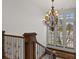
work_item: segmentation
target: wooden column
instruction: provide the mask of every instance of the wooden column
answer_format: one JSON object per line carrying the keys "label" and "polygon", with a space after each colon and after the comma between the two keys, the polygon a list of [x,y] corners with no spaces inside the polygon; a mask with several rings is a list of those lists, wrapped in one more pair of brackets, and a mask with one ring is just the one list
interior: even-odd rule
{"label": "wooden column", "polygon": [[2,31],[2,59],[4,59],[5,55],[4,50],[4,35],[5,31]]}
{"label": "wooden column", "polygon": [[36,53],[35,55],[36,51],[35,53],[36,45],[36,33],[24,33],[25,45],[25,59],[36,59]]}

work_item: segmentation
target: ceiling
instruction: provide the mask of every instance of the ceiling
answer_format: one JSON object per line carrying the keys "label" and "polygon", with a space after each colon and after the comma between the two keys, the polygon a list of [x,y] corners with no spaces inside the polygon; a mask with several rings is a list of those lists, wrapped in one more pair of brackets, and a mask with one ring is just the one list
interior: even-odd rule
{"label": "ceiling", "polygon": [[[54,3],[53,4],[56,9],[63,9],[61,8],[66,9],[71,8],[75,8],[76,4],[76,0],[54,0]],[[30,0],[39,7],[45,10],[51,8],[52,5],[51,0]]]}

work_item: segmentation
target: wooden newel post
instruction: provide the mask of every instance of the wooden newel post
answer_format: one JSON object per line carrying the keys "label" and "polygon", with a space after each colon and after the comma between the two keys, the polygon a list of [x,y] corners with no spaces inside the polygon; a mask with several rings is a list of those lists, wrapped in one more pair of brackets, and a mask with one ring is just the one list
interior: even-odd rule
{"label": "wooden newel post", "polygon": [[25,45],[25,59],[36,59],[36,54],[35,50],[36,48],[36,33],[24,33]]}
{"label": "wooden newel post", "polygon": [[4,48],[4,37],[5,31],[2,31],[2,59],[6,58],[5,57]]}

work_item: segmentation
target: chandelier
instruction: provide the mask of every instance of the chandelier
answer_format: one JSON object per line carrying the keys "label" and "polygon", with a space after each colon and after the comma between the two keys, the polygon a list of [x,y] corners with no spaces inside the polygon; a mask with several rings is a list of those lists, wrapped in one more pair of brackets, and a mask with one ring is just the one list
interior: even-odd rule
{"label": "chandelier", "polygon": [[52,7],[51,8],[44,17],[43,20],[43,21],[45,24],[45,25],[49,27],[51,31],[54,31],[54,27],[57,25],[58,21],[58,11],[54,9],[54,8],[53,4],[54,0],[52,0]]}

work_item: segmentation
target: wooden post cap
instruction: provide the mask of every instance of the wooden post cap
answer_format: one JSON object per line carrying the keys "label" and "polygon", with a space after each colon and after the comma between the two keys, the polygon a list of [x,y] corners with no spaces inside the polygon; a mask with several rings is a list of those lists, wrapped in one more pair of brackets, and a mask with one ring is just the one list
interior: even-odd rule
{"label": "wooden post cap", "polygon": [[26,42],[31,42],[29,41],[36,42],[36,35],[38,35],[34,32],[35,33],[24,33],[23,35],[25,39]]}
{"label": "wooden post cap", "polygon": [[32,33],[24,33],[23,36],[31,36],[38,35],[34,32]]}
{"label": "wooden post cap", "polygon": [[5,31],[2,31],[2,33],[5,33]]}

